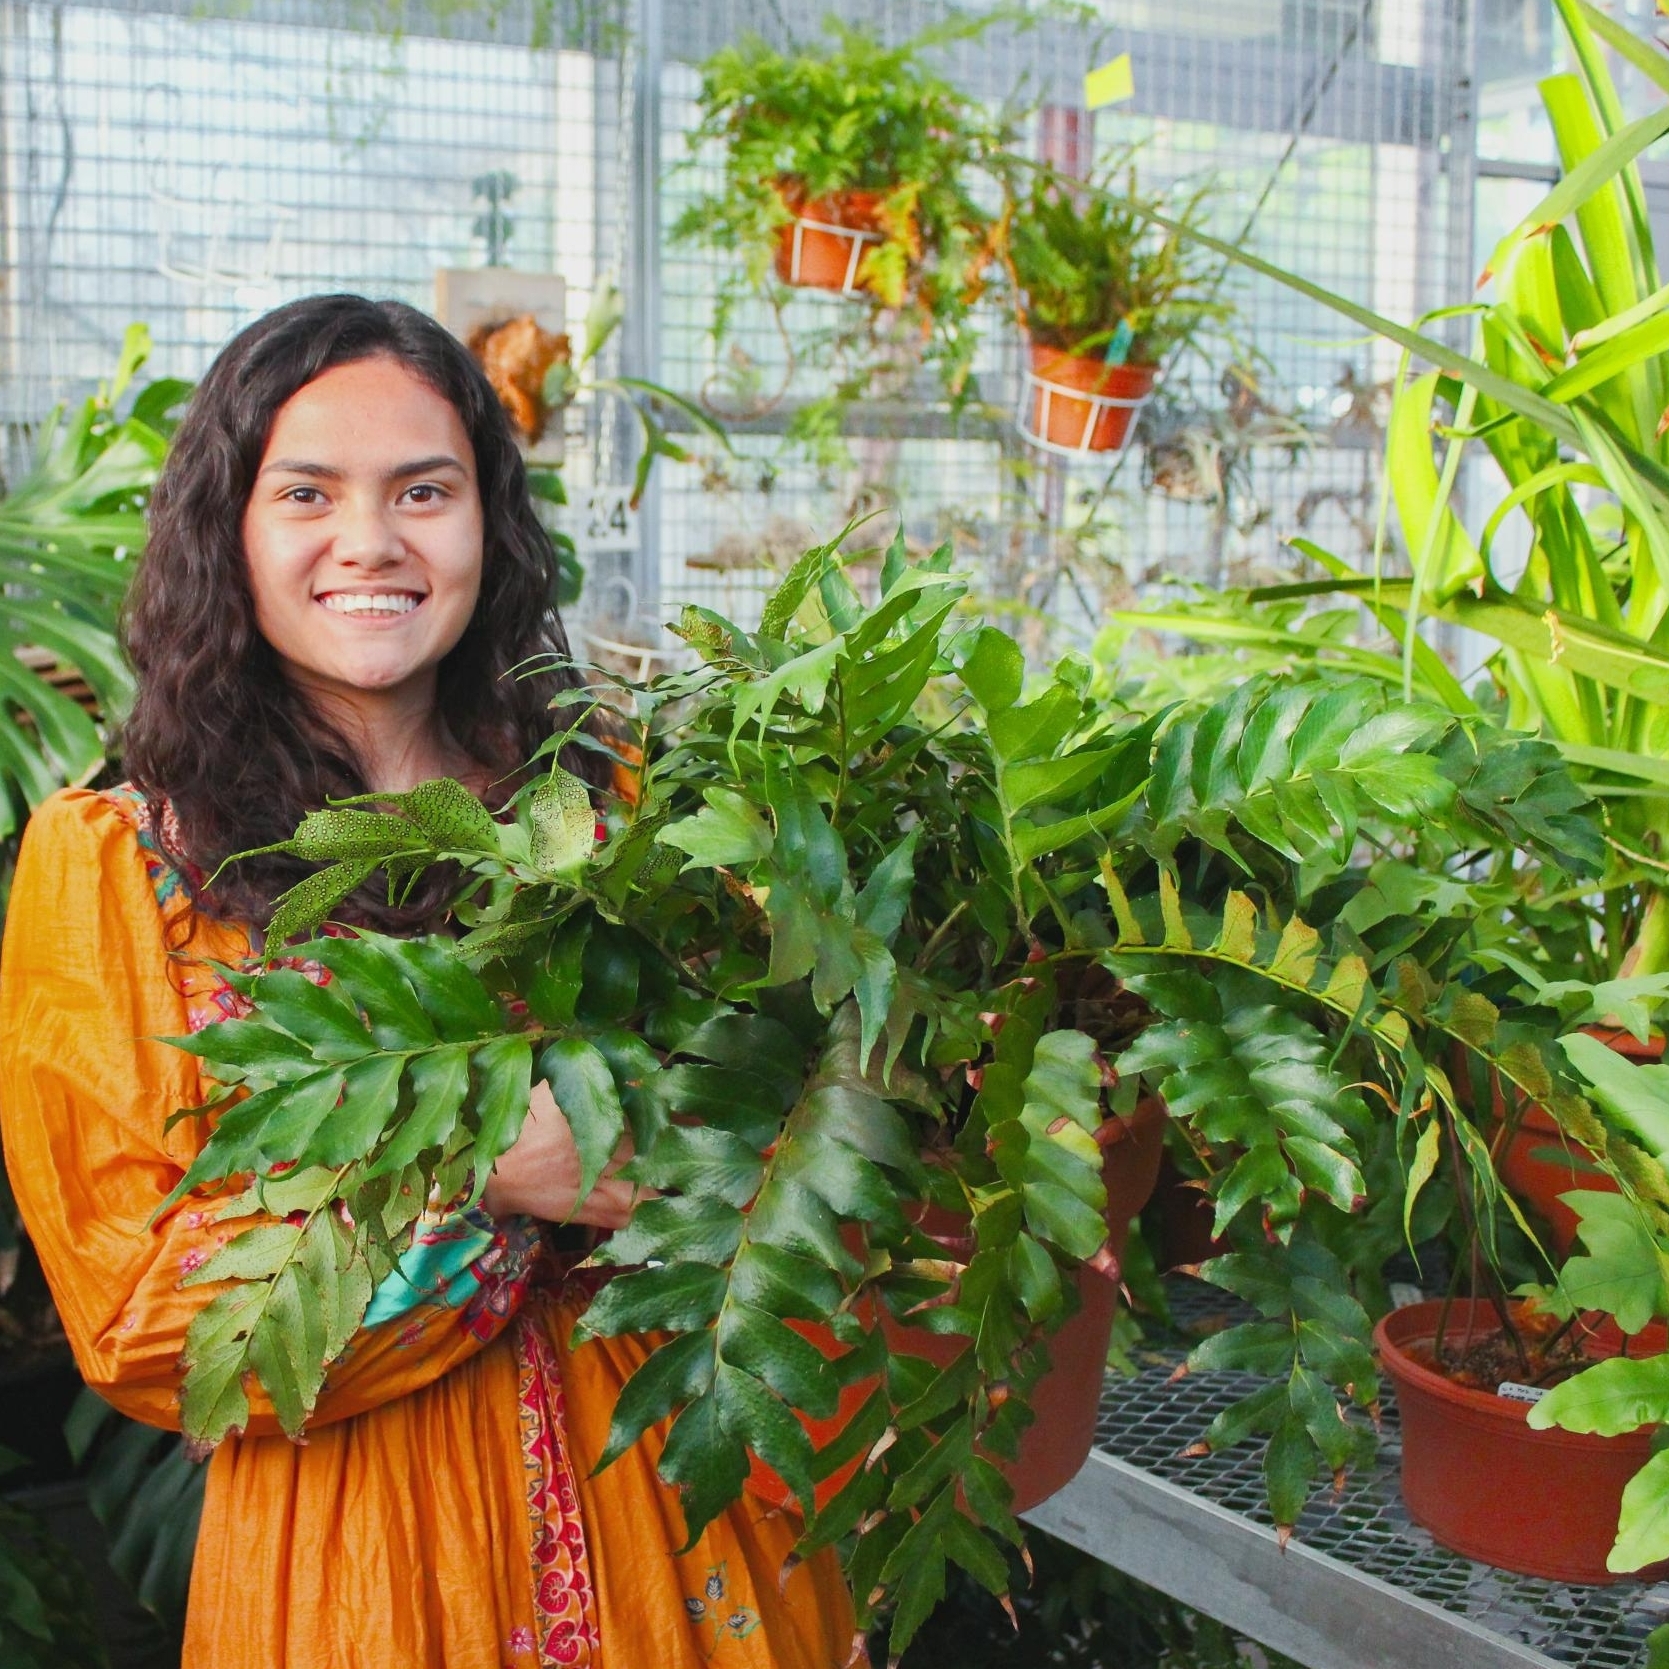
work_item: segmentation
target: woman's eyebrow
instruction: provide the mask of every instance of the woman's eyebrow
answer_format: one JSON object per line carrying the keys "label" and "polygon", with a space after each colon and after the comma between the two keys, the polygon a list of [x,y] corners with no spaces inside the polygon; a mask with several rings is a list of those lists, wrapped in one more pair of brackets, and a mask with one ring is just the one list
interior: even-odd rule
{"label": "woman's eyebrow", "polygon": [[262,476],[272,473],[287,473],[339,480],[344,472],[329,465],[297,459],[277,459],[264,464],[258,472]]}
{"label": "woman's eyebrow", "polygon": [[467,474],[465,466],[458,458],[449,454],[438,454],[400,465],[387,472],[386,479],[392,480],[449,468]]}
{"label": "woman's eyebrow", "polygon": [[[451,468],[461,474],[468,474],[466,466],[452,454],[437,454],[400,464],[385,472],[383,480],[391,481]],[[264,464],[258,473],[262,476],[273,473],[296,474],[320,479],[341,480],[345,472],[334,466],[302,459],[277,459]]]}

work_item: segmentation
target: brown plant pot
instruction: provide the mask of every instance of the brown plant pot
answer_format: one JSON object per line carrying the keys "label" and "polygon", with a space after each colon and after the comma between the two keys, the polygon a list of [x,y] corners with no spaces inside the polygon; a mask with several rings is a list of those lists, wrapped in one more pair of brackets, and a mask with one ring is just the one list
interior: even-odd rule
{"label": "brown plant pot", "polygon": [[778,190],[794,219],[780,229],[775,264],[777,275],[786,284],[850,294],[860,289],[859,274],[865,253],[883,240],[879,220],[881,193],[851,189],[820,199],[806,199],[793,182],[784,182]]}
{"label": "brown plant pot", "polygon": [[1060,451],[1100,453],[1124,448],[1137,412],[1152,392],[1158,368],[1145,365],[1108,365],[1102,358],[1030,343],[1031,377],[1027,384],[1027,433],[1035,440]]}
{"label": "brown plant pot", "polygon": [[1213,1236],[1215,1209],[1212,1199],[1198,1186],[1191,1183],[1166,1155],[1161,1164],[1154,1195],[1144,1217],[1144,1228],[1151,1229],[1156,1258],[1161,1272],[1197,1265],[1232,1250],[1227,1238]]}
{"label": "brown plant pot", "polygon": [[[1515,1572],[1573,1584],[1610,1584],[1631,1575],[1651,1580],[1669,1566],[1654,1566],[1638,1574],[1608,1571],[1605,1559],[1615,1539],[1624,1486],[1650,1456],[1650,1429],[1611,1438],[1528,1427],[1528,1405],[1452,1382],[1409,1352],[1435,1339],[1442,1303],[1433,1299],[1394,1311],[1377,1325],[1374,1337],[1383,1367],[1396,1388],[1403,1435],[1402,1493],[1410,1515],[1442,1545],[1473,1559]],[[1493,1309],[1483,1300],[1460,1300],[1450,1306],[1448,1335],[1462,1335],[1470,1323],[1482,1334],[1499,1331]],[[1596,1358],[1616,1354],[1619,1337],[1612,1328],[1590,1337],[1588,1349]],[[1647,1335],[1647,1349],[1664,1349],[1662,1329]]]}
{"label": "brown plant pot", "polygon": [[[1617,1183],[1599,1167],[1594,1156],[1565,1136],[1551,1115],[1537,1104],[1527,1107],[1517,1127],[1497,1157],[1497,1170],[1517,1197],[1532,1207],[1547,1224],[1554,1250],[1561,1261],[1571,1254],[1580,1224],[1578,1216],[1559,1196],[1572,1190],[1618,1192]],[[1586,1031],[1626,1058],[1645,1064],[1661,1060],[1665,1041],[1657,1036],[1643,1045],[1626,1030],[1588,1027]],[[1498,1088],[1495,1112],[1498,1119],[1505,1113]]]}
{"label": "brown plant pot", "polygon": [[[1119,1287],[1118,1281],[1081,1266],[1077,1273],[1080,1309],[1047,1340],[1051,1361],[1032,1392],[1034,1419],[1021,1436],[1016,1461],[996,1463],[1015,1490],[1014,1511],[1025,1511],[1062,1488],[1081,1467],[1092,1445]],[[1163,1101],[1150,1096],[1137,1104],[1122,1138],[1107,1145],[1103,1165],[1109,1245],[1115,1257],[1122,1257],[1130,1223],[1153,1192],[1162,1151],[1166,1111]],[[947,1368],[971,1345],[966,1335],[937,1334],[897,1320],[880,1305],[880,1323],[892,1353],[919,1356]],[[800,1415],[815,1449],[834,1441],[877,1386],[871,1378],[843,1389],[836,1413],[824,1421]],[[747,1485],[753,1493],[779,1507],[793,1504],[792,1493],[774,1470],[755,1457]],[[844,1352],[830,1329],[817,1323],[789,1323],[831,1358]],[[860,1462],[854,1461],[817,1486],[815,1501],[820,1508],[849,1480]]]}

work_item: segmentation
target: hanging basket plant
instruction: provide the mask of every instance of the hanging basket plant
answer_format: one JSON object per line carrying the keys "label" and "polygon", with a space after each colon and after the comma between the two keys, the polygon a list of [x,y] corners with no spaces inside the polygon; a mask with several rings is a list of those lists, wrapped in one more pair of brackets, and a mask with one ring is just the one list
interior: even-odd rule
{"label": "hanging basket plant", "polygon": [[[898,373],[901,359],[933,368],[948,399],[964,399],[975,345],[971,316],[994,258],[1001,223],[978,199],[980,166],[1012,137],[1006,125],[925,66],[924,53],[981,32],[991,19],[942,25],[898,46],[884,46],[870,34],[830,20],[834,49],[783,54],[753,36],[721,51],[703,66],[698,122],[689,139],[697,153],[717,146],[721,183],[686,207],[673,228],[673,239],[741,258],[721,288],[713,335],[724,341],[738,301],[754,294],[781,308],[787,287],[835,292],[868,305],[855,359],[839,376],[842,401],[871,391],[871,374]],[[836,331],[821,344],[799,338],[791,351],[799,363],[834,363],[824,344],[832,338],[850,359],[854,333]]]}
{"label": "hanging basket plant", "polygon": [[[1021,431],[1031,443],[1049,452],[1068,455],[1116,451],[1127,445],[1135,419],[1153,392],[1159,367],[1171,349],[1207,324],[1221,329],[1234,313],[1218,296],[1216,262],[1198,253],[1184,232],[1203,218],[1210,194],[1198,189],[1179,203],[1163,195],[1142,196],[1133,164],[1124,155],[1086,190],[1083,183],[1049,168],[1034,171],[1013,209],[1007,244],[1008,261],[1029,358],[1022,376]],[[1143,207],[1166,210],[1178,226],[1162,231],[1143,214]]]}

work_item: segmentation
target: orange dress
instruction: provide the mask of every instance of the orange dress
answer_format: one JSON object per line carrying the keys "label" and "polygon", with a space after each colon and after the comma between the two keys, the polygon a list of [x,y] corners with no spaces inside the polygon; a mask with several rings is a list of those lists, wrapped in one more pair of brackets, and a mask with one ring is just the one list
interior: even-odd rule
{"label": "orange dress", "polygon": [[[744,1497],[685,1553],[678,1503],[653,1472],[665,1432],[659,1427],[605,1472],[592,1477],[619,1388],[653,1343],[633,1337],[569,1346],[585,1292],[552,1279],[525,1224],[488,1222],[466,1249],[470,1262],[401,1313],[368,1322],[328,1377],[305,1442],[286,1440],[254,1384],[250,1428],[214,1451],[193,1574],[183,1669],[541,1669],[548,1665],[643,1669],[827,1669],[846,1663],[854,1634],[850,1600],[828,1554],[809,1559],[778,1585],[797,1526]],[[16,1195],[85,1379],[128,1416],[177,1429],[180,1354],[191,1316],[222,1287],[180,1285],[232,1232],[203,1201],[185,1201],[153,1227],[149,1220],[190,1162],[202,1136],[195,1120],[163,1130],[168,1113],[205,1099],[196,1059],[159,1041],[235,1012],[238,1000],[204,961],[235,962],[249,950],[243,933],[199,916],[143,831],[132,797],[70,789],[46,801],[28,825],[12,890],[0,976],[0,1138]]]}

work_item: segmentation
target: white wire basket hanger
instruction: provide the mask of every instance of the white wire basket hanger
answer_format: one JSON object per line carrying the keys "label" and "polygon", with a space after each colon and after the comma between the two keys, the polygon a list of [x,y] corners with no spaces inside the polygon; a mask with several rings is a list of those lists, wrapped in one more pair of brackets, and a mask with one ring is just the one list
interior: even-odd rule
{"label": "white wire basket hanger", "polygon": [[810,280],[804,276],[805,262],[805,235],[808,231],[846,241],[849,245],[845,275],[838,293],[850,296],[858,293],[857,277],[865,251],[870,244],[880,245],[885,239],[877,232],[796,215],[790,225],[789,256],[787,282],[796,286],[809,284]]}
{"label": "white wire basket hanger", "polygon": [[[1121,450],[1130,444],[1138,413],[1152,400],[1152,384],[1140,395],[1096,393],[1043,378],[1028,366],[1021,367],[1021,401],[1015,420],[1020,434],[1029,445],[1053,455],[1076,458]],[[1066,442],[1052,438],[1058,416],[1061,427],[1078,429],[1077,441]],[[1105,422],[1116,437],[1096,446],[1097,432]],[[1114,413],[1128,413],[1121,428]]]}

